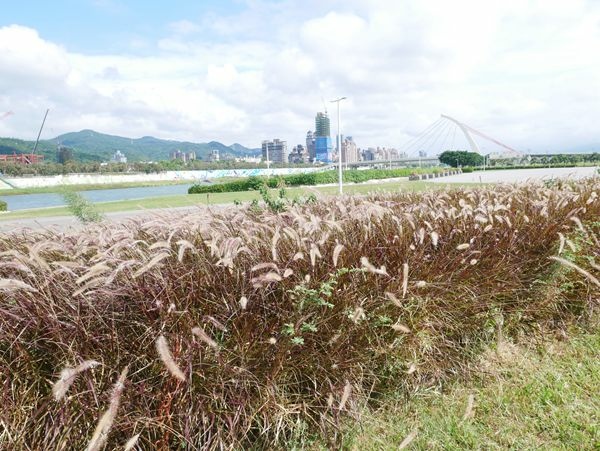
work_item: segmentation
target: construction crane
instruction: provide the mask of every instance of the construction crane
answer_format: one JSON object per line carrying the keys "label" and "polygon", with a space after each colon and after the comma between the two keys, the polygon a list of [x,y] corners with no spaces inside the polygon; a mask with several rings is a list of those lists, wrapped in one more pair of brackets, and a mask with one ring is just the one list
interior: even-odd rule
{"label": "construction crane", "polygon": [[45,122],[49,112],[49,109],[47,109],[42,122],[34,147],[32,154],[35,154],[36,152],[39,141]]}

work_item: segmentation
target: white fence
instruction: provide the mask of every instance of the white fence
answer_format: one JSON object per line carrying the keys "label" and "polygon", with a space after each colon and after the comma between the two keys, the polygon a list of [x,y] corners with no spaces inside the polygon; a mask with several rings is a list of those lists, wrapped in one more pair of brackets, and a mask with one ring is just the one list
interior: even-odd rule
{"label": "white fence", "polygon": [[[46,187],[65,185],[110,184],[137,182],[182,181],[194,182],[227,177],[240,177],[274,175],[287,175],[320,171],[327,169],[323,167],[310,167],[307,168],[240,169],[222,170],[167,171],[159,173],[153,173],[97,174],[93,173],[81,174],[72,174],[49,176],[15,177],[5,177],[4,180],[16,188],[23,188]],[[6,185],[0,188],[10,189],[10,186]]]}

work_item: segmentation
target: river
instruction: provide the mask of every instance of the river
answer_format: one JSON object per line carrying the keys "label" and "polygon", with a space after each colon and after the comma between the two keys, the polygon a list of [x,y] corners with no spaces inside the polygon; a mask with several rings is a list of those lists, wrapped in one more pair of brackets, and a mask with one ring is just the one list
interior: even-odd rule
{"label": "river", "polygon": [[[92,202],[104,202],[129,200],[171,195],[186,194],[191,184],[182,184],[180,185],[170,185],[143,187],[108,189],[81,191],[80,192],[84,198]],[[4,196],[0,195],[0,200],[7,202],[9,211],[51,207],[64,206],[65,202],[62,196],[57,193],[42,193],[38,194],[28,194]]]}

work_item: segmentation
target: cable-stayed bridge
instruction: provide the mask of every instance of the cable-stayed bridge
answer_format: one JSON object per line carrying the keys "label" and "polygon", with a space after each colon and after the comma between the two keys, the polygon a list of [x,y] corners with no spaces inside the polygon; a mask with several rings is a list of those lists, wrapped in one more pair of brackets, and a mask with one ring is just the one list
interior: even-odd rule
{"label": "cable-stayed bridge", "polygon": [[420,154],[436,155],[446,150],[455,150],[468,148],[473,152],[481,154],[494,154],[501,158],[514,158],[526,156],[525,154],[474,128],[467,124],[447,115],[442,114],[440,118],[408,142],[401,146],[399,150],[410,157],[414,157]]}
{"label": "cable-stayed bridge", "polygon": [[526,154],[450,116],[442,114],[439,118],[420,133],[397,149],[399,155],[405,155],[401,158],[382,160],[364,161],[346,164],[350,167],[381,165],[387,165],[392,166],[418,164],[428,165],[440,163],[436,155],[448,150],[469,150],[481,154],[489,155],[493,158],[522,158]]}

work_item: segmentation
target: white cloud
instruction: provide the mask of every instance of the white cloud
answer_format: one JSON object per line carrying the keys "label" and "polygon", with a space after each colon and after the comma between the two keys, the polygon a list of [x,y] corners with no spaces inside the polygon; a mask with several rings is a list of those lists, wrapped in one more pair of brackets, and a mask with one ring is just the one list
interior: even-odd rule
{"label": "white cloud", "polygon": [[350,97],[343,105],[343,129],[363,146],[379,145],[398,146],[446,112],[516,147],[543,150],[599,141],[592,121],[600,115],[600,9],[594,1],[519,1],[431,0],[403,2],[377,0],[308,2],[249,2],[247,9],[233,17],[206,16],[194,22],[187,18],[164,26],[171,32],[154,40],[144,39],[144,56],[76,54],[39,36],[35,30],[19,26],[0,27],[0,112],[12,110],[16,114],[0,122],[0,135],[31,138],[45,108],[50,106],[49,129],[58,133],[85,128],[127,136],[153,135],[167,138],[205,141],[214,139],[256,146],[265,138],[280,137],[294,144],[303,141],[305,132],[313,127],[314,113],[337,94]]}

